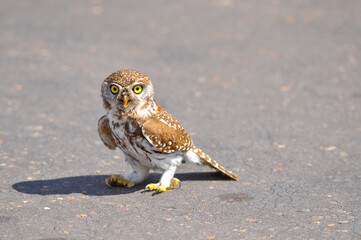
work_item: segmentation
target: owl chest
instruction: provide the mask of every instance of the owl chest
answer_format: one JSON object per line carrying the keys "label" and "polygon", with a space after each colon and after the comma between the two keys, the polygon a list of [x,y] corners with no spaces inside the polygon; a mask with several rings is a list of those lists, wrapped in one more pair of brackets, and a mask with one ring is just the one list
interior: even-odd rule
{"label": "owl chest", "polygon": [[118,147],[125,153],[138,160],[148,165],[149,161],[146,150],[148,149],[146,140],[142,135],[140,126],[136,122],[128,121],[126,122],[115,122],[111,123],[112,134],[116,142]]}
{"label": "owl chest", "polygon": [[129,153],[131,153],[132,148],[131,145],[132,139],[130,139],[128,133],[127,135],[124,129],[125,128],[116,127],[112,129],[113,136],[116,141],[118,147],[123,151]]}
{"label": "owl chest", "polygon": [[132,123],[128,122],[121,122],[117,121],[117,122],[113,121],[111,124],[112,132],[113,136],[116,141],[117,145],[124,151],[129,153],[134,151],[133,146],[140,136],[136,133],[138,132],[132,125]]}

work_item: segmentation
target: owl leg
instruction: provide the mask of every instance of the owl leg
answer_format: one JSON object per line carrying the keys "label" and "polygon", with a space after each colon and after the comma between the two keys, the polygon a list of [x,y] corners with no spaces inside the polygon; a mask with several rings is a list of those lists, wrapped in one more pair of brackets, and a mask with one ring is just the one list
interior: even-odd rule
{"label": "owl leg", "polygon": [[128,174],[113,175],[109,178],[105,179],[106,184],[110,187],[118,186],[129,187],[133,187],[133,186],[142,182],[149,176],[149,167],[144,166],[136,163],[137,162],[132,161],[128,161],[133,169],[134,171],[127,173]]}
{"label": "owl leg", "polygon": [[169,189],[172,189],[177,185],[181,186],[180,185],[180,180],[176,178],[173,178],[174,174],[175,174],[176,166],[173,166],[169,169],[163,172],[162,176],[159,183],[152,183],[147,185],[145,189],[150,191],[155,190],[157,190],[160,194],[160,192],[164,192]]}

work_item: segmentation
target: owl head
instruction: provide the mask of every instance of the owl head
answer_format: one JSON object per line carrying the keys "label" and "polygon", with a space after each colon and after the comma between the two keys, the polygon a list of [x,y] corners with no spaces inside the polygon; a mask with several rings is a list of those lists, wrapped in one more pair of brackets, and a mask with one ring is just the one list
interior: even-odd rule
{"label": "owl head", "polygon": [[105,108],[109,110],[114,109],[125,112],[129,112],[137,106],[142,105],[154,96],[153,86],[150,79],[142,73],[134,70],[120,70],[113,73],[105,79],[102,85],[102,95],[104,103]]}

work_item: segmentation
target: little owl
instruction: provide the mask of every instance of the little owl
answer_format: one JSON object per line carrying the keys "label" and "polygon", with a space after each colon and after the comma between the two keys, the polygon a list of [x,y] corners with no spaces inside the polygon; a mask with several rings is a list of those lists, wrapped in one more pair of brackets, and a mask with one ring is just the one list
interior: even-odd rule
{"label": "little owl", "polygon": [[126,174],[113,175],[105,180],[108,186],[122,186],[131,187],[142,182],[148,177],[150,169],[157,169],[163,172],[159,182],[146,185],[146,189],[152,191],[163,192],[181,183],[178,179],[174,177],[176,169],[179,165],[186,162],[190,162],[202,165],[207,165],[235,180],[240,178],[230,171],[221,166],[214,160],[201,150],[194,145],[192,140],[184,129],[173,116],[161,107],[154,99],[154,92],[152,82],[147,76],[140,72],[132,70],[121,70],[113,73],[105,79],[102,85],[102,97],[107,113],[99,119],[98,126],[99,136],[107,147],[113,150],[117,147],[124,152],[125,159],[134,170]]}

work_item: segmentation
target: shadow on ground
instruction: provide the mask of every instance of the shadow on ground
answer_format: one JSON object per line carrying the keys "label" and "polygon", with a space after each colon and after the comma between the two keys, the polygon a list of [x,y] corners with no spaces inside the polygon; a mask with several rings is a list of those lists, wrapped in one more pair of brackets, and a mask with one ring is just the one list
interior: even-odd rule
{"label": "shadow on ground", "polygon": [[[70,177],[61,178],[55,179],[20,182],[13,185],[12,186],[16,191],[28,194],[47,195],[64,194],[81,193],[87,195],[99,196],[110,195],[129,194],[144,189],[146,185],[151,182],[158,182],[160,178],[160,174],[152,173],[144,183],[131,188],[122,188],[120,187],[110,188],[105,185],[105,178],[109,177],[109,175],[93,175]],[[178,178],[182,181],[200,181],[223,180],[229,180],[228,178],[217,172],[200,172],[196,173],[179,173],[174,176]]]}

